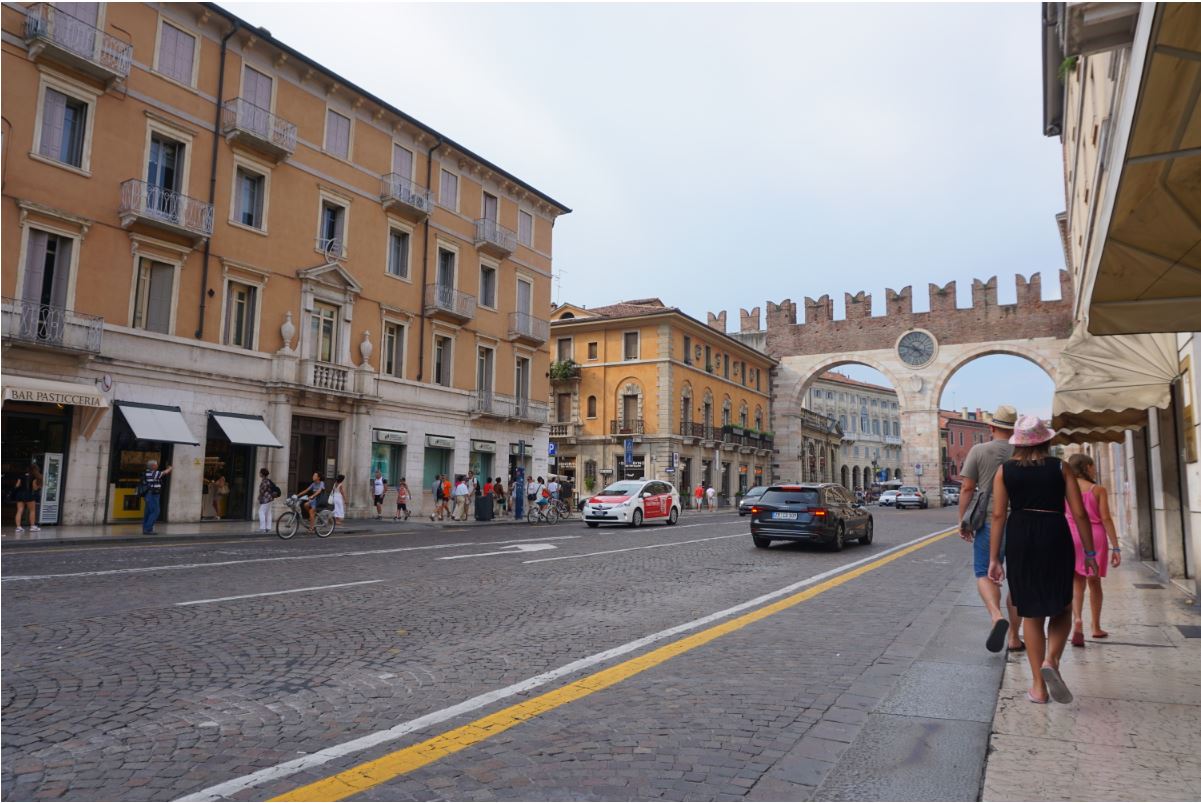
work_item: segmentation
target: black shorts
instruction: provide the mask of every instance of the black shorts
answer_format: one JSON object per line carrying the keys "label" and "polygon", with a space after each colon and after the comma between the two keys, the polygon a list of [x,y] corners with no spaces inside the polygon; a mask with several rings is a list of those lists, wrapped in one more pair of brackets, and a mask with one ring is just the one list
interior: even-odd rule
{"label": "black shorts", "polygon": [[396,505],[397,509],[407,508],[407,500],[403,500],[398,498]]}
{"label": "black shorts", "polygon": [[384,500],[384,495],[380,494],[381,495],[374,495],[373,500],[374,498],[374,504],[378,505],[382,505]]}

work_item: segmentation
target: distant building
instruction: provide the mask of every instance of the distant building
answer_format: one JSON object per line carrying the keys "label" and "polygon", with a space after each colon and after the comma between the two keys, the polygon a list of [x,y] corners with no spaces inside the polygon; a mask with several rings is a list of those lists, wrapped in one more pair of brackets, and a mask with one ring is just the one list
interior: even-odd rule
{"label": "distant building", "polygon": [[942,483],[960,484],[962,480],[960,473],[972,446],[986,442],[990,439],[989,423],[992,417],[991,413],[977,408],[974,412],[964,408],[960,411],[940,410],[940,434],[942,442]]}
{"label": "distant building", "polygon": [[840,465],[837,481],[849,489],[864,488],[879,480],[901,479],[901,438],[899,406],[896,392],[891,388],[858,381],[838,372],[827,371],[814,380],[805,394],[803,406],[817,414],[833,418],[841,431],[841,444],[838,461]]}

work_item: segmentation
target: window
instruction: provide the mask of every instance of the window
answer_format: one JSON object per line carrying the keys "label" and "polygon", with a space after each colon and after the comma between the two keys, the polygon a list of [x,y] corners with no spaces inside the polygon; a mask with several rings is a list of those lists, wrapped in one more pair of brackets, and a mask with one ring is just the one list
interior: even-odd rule
{"label": "window", "polygon": [[483,219],[496,223],[498,219],[498,213],[499,201],[497,197],[486,192],[483,193],[482,215]]}
{"label": "window", "polygon": [[406,148],[394,143],[393,148],[393,157],[392,168],[393,172],[402,178],[408,180],[412,180],[414,162],[413,153]]}
{"label": "window", "polygon": [[387,259],[387,274],[393,276],[404,279],[409,279],[409,266],[410,234],[402,229],[391,228],[389,232],[389,241]]}
{"label": "window", "polygon": [[71,258],[75,240],[34,229],[29,229],[25,273],[23,279],[22,301],[38,305],[36,310],[21,310],[21,326],[32,326],[32,317],[36,315],[36,336],[39,341],[61,341],[62,331],[51,323],[58,316],[52,315],[48,307],[65,309],[70,281]]}
{"label": "window", "polygon": [[146,203],[147,209],[168,220],[176,220],[180,213],[180,205],[173,194],[182,191],[182,182],[186,172],[185,154],[186,150],[184,143],[172,139],[155,131],[151,137],[147,168],[147,191]]}
{"label": "window", "polygon": [[568,393],[561,393],[556,395],[556,422],[569,422],[571,419],[571,408],[572,394]]}
{"label": "window", "polygon": [[742,384],[746,386],[748,381],[747,376],[747,367],[744,361],[740,363],[740,379]]}
{"label": "window", "polygon": [[639,332],[626,332],[623,337],[624,345],[624,360],[630,360],[639,359]]}
{"label": "window", "polygon": [[860,455],[860,447],[856,446],[853,449],[853,456],[855,457],[859,457]]}
{"label": "window", "polygon": [[533,286],[532,282],[519,277],[516,286],[517,291],[516,306],[516,312],[522,315],[529,316],[532,314],[532,300]]}
{"label": "window", "polygon": [[519,404],[522,405],[529,399],[530,359],[525,357],[517,357],[515,367],[515,395]]}
{"label": "window", "polygon": [[745,410],[740,410],[740,426],[744,428],[748,427],[748,412]]}
{"label": "window", "polygon": [[226,345],[250,349],[254,347],[257,290],[254,286],[230,281],[227,286],[226,317],[224,328],[224,341]]}
{"label": "window", "polygon": [[557,361],[564,362],[573,359],[573,340],[570,338],[561,338],[557,340]]}
{"label": "window", "polygon": [[760,369],[756,368],[754,371],[754,379],[755,387],[757,391],[761,390],[760,383]]}
{"label": "window", "polygon": [[440,179],[440,186],[439,201],[442,206],[452,210],[457,211],[458,207],[458,176],[444,169],[442,169]]}
{"label": "window", "polygon": [[433,375],[434,383],[446,387],[450,387],[452,380],[452,338],[445,336],[435,335],[434,340],[434,370]]}
{"label": "window", "polygon": [[534,219],[531,214],[519,209],[518,218],[518,237],[520,244],[530,247],[533,247],[533,233]]}
{"label": "window", "polygon": [[873,419],[872,424],[872,429],[873,433],[877,435],[881,434],[880,421],[877,419]]}
{"label": "window", "polygon": [[711,373],[713,372],[712,355],[711,347],[707,344],[704,348],[705,362],[705,370]]}
{"label": "window", "polygon": [[157,68],[158,72],[178,82],[189,86],[193,85],[194,64],[196,52],[196,37],[170,24],[165,22],[161,25]]}
{"label": "window", "polygon": [[312,358],[318,361],[331,363],[336,361],[338,352],[337,336],[339,309],[332,305],[316,302],[310,318],[311,352]]}
{"label": "window", "polygon": [[867,414],[863,413],[860,418],[860,428],[862,432],[867,433],[870,431],[869,426],[869,420]]}
{"label": "window", "polygon": [[320,228],[318,235],[318,250],[331,255],[343,256],[345,254],[344,241],[345,216],[346,210],[344,206],[324,198],[321,205]]}
{"label": "window", "polygon": [[265,227],[264,212],[266,179],[264,175],[253,172],[239,165],[236,170],[235,181],[236,185],[235,206],[235,221],[242,225],[261,230]]}
{"label": "window", "polygon": [[171,311],[174,293],[175,266],[147,259],[141,259],[135,292],[133,327],[170,335],[171,325]]}
{"label": "window", "polygon": [[960,446],[964,445],[963,431],[958,432],[958,438],[959,444]]}
{"label": "window", "polygon": [[47,158],[79,168],[84,168],[84,148],[89,104],[47,86],[44,93],[38,153]]}
{"label": "window", "polygon": [[456,256],[455,252],[445,249],[439,247],[438,254],[438,259],[436,283],[439,287],[446,288],[453,288],[455,284],[456,260]]}
{"label": "window", "polygon": [[838,418],[840,428],[845,432],[847,431],[847,419],[845,415],[840,415]]}
{"label": "window", "polygon": [[598,359],[598,342],[593,341],[588,343],[587,351],[589,360],[594,360]]}
{"label": "window", "polygon": [[495,349],[481,345],[477,351],[477,368],[476,387],[490,402],[490,396],[493,386]]}
{"label": "window", "polygon": [[729,355],[725,354],[723,357],[723,374],[724,378],[729,379],[730,372],[729,369],[730,368]]}
{"label": "window", "polygon": [[893,435],[899,437],[900,433],[899,432],[899,422],[894,421],[892,425]]}
{"label": "window", "polygon": [[692,361],[691,352],[691,337],[687,336],[684,336],[683,341],[683,362],[687,365],[691,365]]}
{"label": "window", "polygon": [[344,159],[349,159],[350,151],[350,141],[351,119],[328,108],[327,113],[325,137],[325,151]]}
{"label": "window", "polygon": [[496,267],[490,265],[482,264],[480,271],[480,279],[479,302],[481,306],[492,308],[496,308],[497,304],[497,271]]}
{"label": "window", "polygon": [[384,327],[383,350],[381,357],[381,370],[386,375],[403,378],[404,372],[404,361],[405,329],[404,325],[395,323],[386,323]]}
{"label": "window", "polygon": [[588,418],[595,418],[597,415],[597,397],[593,395],[588,397],[586,407],[586,413]]}

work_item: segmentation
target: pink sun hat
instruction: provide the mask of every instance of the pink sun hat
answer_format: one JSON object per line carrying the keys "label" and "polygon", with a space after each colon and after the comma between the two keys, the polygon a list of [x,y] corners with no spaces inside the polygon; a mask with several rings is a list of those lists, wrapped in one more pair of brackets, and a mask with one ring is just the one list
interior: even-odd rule
{"label": "pink sun hat", "polygon": [[1056,432],[1048,426],[1047,422],[1034,415],[1023,415],[1018,418],[1014,427],[1014,433],[1009,440],[1009,443],[1015,446],[1033,446],[1045,443],[1055,437]]}

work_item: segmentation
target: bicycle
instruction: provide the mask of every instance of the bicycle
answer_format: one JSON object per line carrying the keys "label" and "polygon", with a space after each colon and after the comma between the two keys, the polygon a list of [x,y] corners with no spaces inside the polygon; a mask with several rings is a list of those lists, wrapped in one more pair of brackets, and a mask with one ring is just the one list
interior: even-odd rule
{"label": "bicycle", "polygon": [[551,501],[550,503],[556,510],[559,519],[570,519],[573,515],[573,511],[571,506],[567,501],[557,498]]}
{"label": "bicycle", "polygon": [[559,516],[558,510],[552,501],[543,505],[536,502],[530,502],[527,514],[527,521],[532,524],[543,522],[544,523],[554,524],[558,522]]}
{"label": "bicycle", "polygon": [[[286,498],[284,503],[289,509],[280,515],[276,523],[276,530],[279,537],[286,540],[292,538],[298,531],[302,522],[308,518],[303,515],[301,508],[301,500],[294,495]],[[310,528],[305,524],[305,529],[311,529],[319,538],[326,538],[333,533],[335,526],[335,521],[332,510],[326,506],[317,511],[315,518],[315,528]]]}

